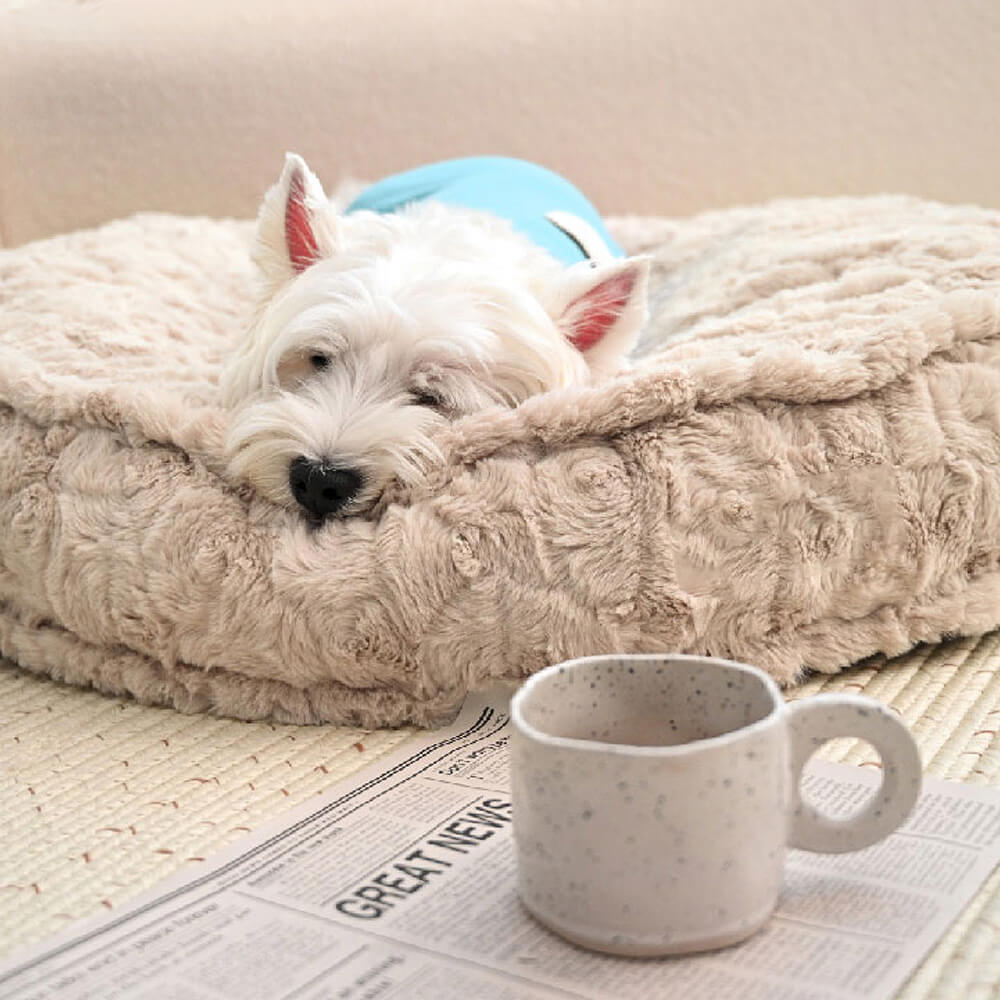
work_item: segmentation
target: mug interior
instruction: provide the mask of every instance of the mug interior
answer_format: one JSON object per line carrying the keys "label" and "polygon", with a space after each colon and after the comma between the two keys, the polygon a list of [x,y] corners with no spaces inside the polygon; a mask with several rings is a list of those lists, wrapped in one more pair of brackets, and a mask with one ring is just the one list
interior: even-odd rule
{"label": "mug interior", "polygon": [[775,712],[780,702],[775,687],[764,675],[739,664],[709,658],[691,657],[625,656],[590,658],[557,665],[533,677],[519,694],[522,720],[542,734],[560,738],[635,746],[675,746],[725,735],[761,721]]}

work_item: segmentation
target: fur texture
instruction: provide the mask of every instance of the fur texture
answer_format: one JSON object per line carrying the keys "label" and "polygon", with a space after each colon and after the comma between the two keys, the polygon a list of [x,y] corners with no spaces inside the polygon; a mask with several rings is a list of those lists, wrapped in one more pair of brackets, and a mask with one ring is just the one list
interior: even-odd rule
{"label": "fur texture", "polygon": [[596,386],[573,386],[446,424],[432,434],[438,456],[417,485],[389,484],[382,511],[307,531],[294,513],[224,479],[228,417],[218,402],[217,377],[227,350],[251,317],[250,224],[146,215],[0,255],[3,305],[0,351],[0,652],[26,669],[185,710],[299,722],[432,723],[492,676],[519,677],[566,656],[614,650],[713,652],[757,663],[787,684],[807,669],[833,671],[879,650],[893,655],[919,642],[989,630],[1000,620],[1000,214],[984,210],[881,198],[784,203],[679,221],[622,219],[614,234],[632,253],[653,253],[652,316],[642,358],[629,376]]}
{"label": "fur texture", "polygon": [[250,483],[272,502],[316,514],[293,490],[293,481],[305,493],[306,478],[290,475],[296,461],[351,474],[356,491],[335,499],[337,515],[354,515],[372,508],[389,482],[417,483],[426,464],[438,457],[432,435],[447,422],[496,405],[515,406],[531,395],[606,378],[622,369],[645,317],[648,260],[609,260],[566,268],[499,218],[430,201],[419,202],[393,214],[335,212],[318,181],[300,158],[289,154],[282,176],[266,197],[259,216],[254,256],[263,280],[256,318],[222,374],[223,401],[235,411],[228,439],[231,474]]}

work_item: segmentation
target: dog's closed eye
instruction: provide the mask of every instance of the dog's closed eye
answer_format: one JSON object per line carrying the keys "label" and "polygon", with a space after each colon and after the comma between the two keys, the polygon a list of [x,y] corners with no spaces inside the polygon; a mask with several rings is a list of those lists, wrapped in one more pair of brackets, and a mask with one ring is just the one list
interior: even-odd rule
{"label": "dog's closed eye", "polygon": [[441,396],[429,389],[414,389],[412,393],[413,400],[416,405],[431,408],[440,408],[444,405],[444,401]]}

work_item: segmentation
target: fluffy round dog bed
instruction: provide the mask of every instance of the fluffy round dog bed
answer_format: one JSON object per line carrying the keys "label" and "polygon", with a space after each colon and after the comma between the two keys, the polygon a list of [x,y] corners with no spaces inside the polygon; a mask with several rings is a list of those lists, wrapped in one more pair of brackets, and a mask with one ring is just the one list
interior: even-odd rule
{"label": "fluffy round dog bed", "polygon": [[614,234],[630,250],[654,253],[653,316],[635,372],[610,384],[533,398],[516,410],[483,412],[451,426],[438,439],[444,456],[418,490],[393,490],[375,517],[330,523],[318,531],[222,479],[226,415],[216,405],[216,372],[251,303],[250,223],[149,215],[0,254],[0,653],[31,671],[184,710],[306,723],[432,724],[453,710],[467,689],[495,677],[518,677],[568,656],[614,650],[708,652],[756,662],[787,684],[811,670],[831,672],[878,651],[890,655],[945,635],[981,633],[1000,623],[1000,213],[896,198],[789,201],[684,220],[613,219]]}

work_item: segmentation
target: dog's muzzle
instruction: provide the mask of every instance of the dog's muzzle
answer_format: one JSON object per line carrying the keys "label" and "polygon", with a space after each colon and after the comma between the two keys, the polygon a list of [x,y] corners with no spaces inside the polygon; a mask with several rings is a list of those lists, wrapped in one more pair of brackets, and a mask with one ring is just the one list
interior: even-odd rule
{"label": "dog's muzzle", "polygon": [[320,518],[337,513],[357,495],[362,485],[362,476],[357,470],[340,468],[301,455],[290,463],[289,482],[292,494],[298,503],[309,515]]}

